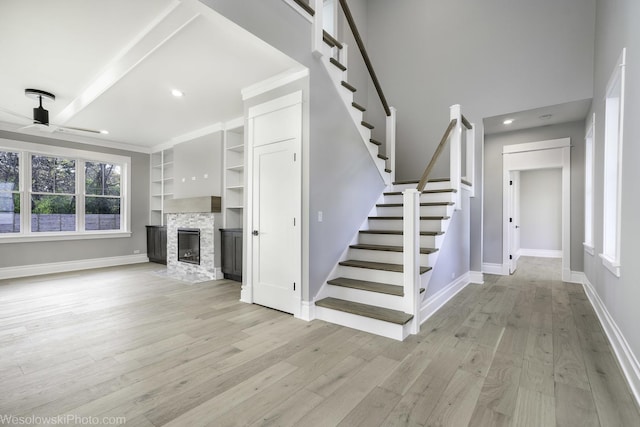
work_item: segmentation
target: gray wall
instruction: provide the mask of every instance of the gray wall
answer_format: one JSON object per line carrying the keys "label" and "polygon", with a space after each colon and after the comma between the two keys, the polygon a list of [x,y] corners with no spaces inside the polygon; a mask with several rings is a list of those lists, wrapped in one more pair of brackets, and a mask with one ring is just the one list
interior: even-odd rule
{"label": "gray wall", "polygon": [[521,241],[519,246],[523,249],[562,250],[562,169],[542,169],[540,170],[529,170],[520,172],[520,217]]}
{"label": "gray wall", "polygon": [[203,136],[174,146],[174,192],[175,198],[179,198],[203,196],[221,196],[222,184],[222,132],[218,132]]}
{"label": "gray wall", "polygon": [[108,257],[131,255],[138,249],[142,254],[146,253],[146,233],[145,226],[148,222],[149,212],[149,183],[150,175],[148,154],[119,150],[43,137],[26,135],[4,131],[0,131],[0,138],[98,152],[131,157],[131,226],[132,236],[128,238],[115,238],[61,241],[0,244],[0,268],[45,263],[63,262]]}
{"label": "gray wall", "polygon": [[[640,180],[640,168],[637,163],[640,158],[640,129],[636,121],[640,114],[640,46],[640,27],[637,22],[640,15],[640,3],[636,0],[597,0],[594,100],[592,111],[596,113],[595,136],[595,180],[594,195],[595,199],[594,232],[595,255],[584,253],[584,270],[610,315],[626,339],[636,358],[640,356],[640,335],[637,331],[640,315],[637,305],[640,300],[640,269],[636,268],[639,253],[638,240],[640,233],[640,202],[637,185]],[[621,51],[626,45],[627,49],[624,134],[622,167],[621,256],[621,277],[617,278],[604,267],[598,255],[603,249],[602,238],[603,220],[602,207],[603,203],[604,115],[604,97],[606,85]]]}
{"label": "gray wall", "polygon": [[[429,160],[448,122],[448,106],[461,103],[465,116],[478,125],[476,155],[479,166],[482,158],[482,118],[588,98],[592,98],[595,0],[560,0],[543,2],[526,0],[487,0],[480,2],[473,0],[438,1],[434,0],[367,0],[367,47],[389,102],[398,109],[397,179],[417,179]],[[478,165],[475,185],[477,198],[471,200],[471,270],[481,270],[482,237],[482,173]],[[434,172],[436,176],[448,176],[448,160],[445,154]]]}
{"label": "gray wall", "polygon": [[[221,0],[206,0],[202,2],[309,68],[309,139],[307,152],[303,152],[303,160],[308,166],[308,177],[303,184],[306,188],[302,201],[308,205],[307,218],[309,253],[304,255],[303,266],[308,271],[309,295],[302,295],[305,300],[312,299],[327,278],[351,239],[364,221],[383,189],[384,184],[378,173],[356,128],[322,64],[313,56],[310,48],[311,24],[281,0],[267,0],[251,3],[251,11],[247,13],[247,2],[232,2]],[[317,211],[324,211],[324,221],[320,223],[317,219]]]}
{"label": "gray wall", "polygon": [[[222,196],[222,132],[216,132],[174,146],[174,198],[183,198],[203,196]],[[219,231],[222,225],[223,219],[222,213],[214,213],[214,264],[217,268],[221,267],[221,235]]]}
{"label": "gray wall", "polygon": [[584,237],[584,148],[585,125],[583,121],[554,125],[490,135],[485,135],[485,145],[484,180],[485,185],[484,202],[484,263],[502,264],[502,211],[503,207],[502,192],[502,152],[503,146],[522,143],[548,140],[569,137],[572,145],[571,152],[571,230],[570,234],[571,248],[571,257],[570,268],[574,271],[583,271],[583,249],[582,244]]}

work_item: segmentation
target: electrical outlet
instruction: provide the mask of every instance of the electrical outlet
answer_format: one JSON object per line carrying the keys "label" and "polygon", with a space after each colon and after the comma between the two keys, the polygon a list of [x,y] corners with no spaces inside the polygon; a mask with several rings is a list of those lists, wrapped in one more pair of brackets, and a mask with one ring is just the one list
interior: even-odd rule
{"label": "electrical outlet", "polygon": [[323,211],[318,211],[318,222],[323,222]]}
{"label": "electrical outlet", "polygon": [[137,249],[132,252],[135,254],[140,254],[140,250],[137,250]]}

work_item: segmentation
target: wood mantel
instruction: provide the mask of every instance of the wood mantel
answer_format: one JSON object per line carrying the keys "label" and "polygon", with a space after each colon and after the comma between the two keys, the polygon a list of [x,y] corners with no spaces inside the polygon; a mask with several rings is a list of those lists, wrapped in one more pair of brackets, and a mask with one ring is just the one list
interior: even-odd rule
{"label": "wood mantel", "polygon": [[201,197],[195,197],[174,199],[164,200],[164,213],[216,213],[221,212],[221,197],[217,196],[205,196]]}

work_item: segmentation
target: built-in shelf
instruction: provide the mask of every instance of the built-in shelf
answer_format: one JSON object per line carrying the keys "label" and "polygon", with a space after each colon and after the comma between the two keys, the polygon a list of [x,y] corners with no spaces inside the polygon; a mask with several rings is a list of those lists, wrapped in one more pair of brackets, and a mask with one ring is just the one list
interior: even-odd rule
{"label": "built-in shelf", "polygon": [[164,201],[173,197],[173,148],[152,153],[150,161],[151,166],[150,175],[150,204],[149,225],[165,225],[165,214],[163,209]]}
{"label": "built-in shelf", "polygon": [[244,202],[244,189],[245,181],[244,167],[245,163],[244,136],[244,126],[226,130],[224,136],[224,179],[223,184],[224,188],[223,201],[224,227],[229,228],[242,228],[243,224]]}

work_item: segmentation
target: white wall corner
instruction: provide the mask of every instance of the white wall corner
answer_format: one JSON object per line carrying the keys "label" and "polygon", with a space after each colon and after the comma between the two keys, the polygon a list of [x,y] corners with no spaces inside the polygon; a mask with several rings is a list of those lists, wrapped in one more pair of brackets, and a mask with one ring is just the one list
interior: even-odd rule
{"label": "white wall corner", "polygon": [[35,264],[20,266],[0,268],[0,280],[5,279],[51,274],[98,268],[108,267],[148,262],[147,254],[140,254],[100,258],[51,263]]}
{"label": "white wall corner", "polygon": [[301,303],[301,307],[300,314],[299,318],[306,321],[310,321],[315,319],[315,305],[314,301],[302,301]]}
{"label": "white wall corner", "polygon": [[584,280],[583,285],[585,292],[591,303],[609,340],[633,395],[637,403],[640,404],[640,363],[630,347],[626,339],[610,314],[591,283],[584,274]]}
{"label": "white wall corner", "polygon": [[484,277],[483,272],[479,271],[470,271],[469,274],[469,282],[475,284],[484,284]]}
{"label": "white wall corner", "polygon": [[420,311],[420,323],[422,324],[432,316],[449,301],[470,283],[470,273],[467,272],[451,282],[435,294],[429,297],[423,301]]}
{"label": "white wall corner", "polygon": [[488,263],[483,263],[482,266],[482,272],[487,274],[500,275],[509,275],[508,269],[508,265],[504,264]]}

